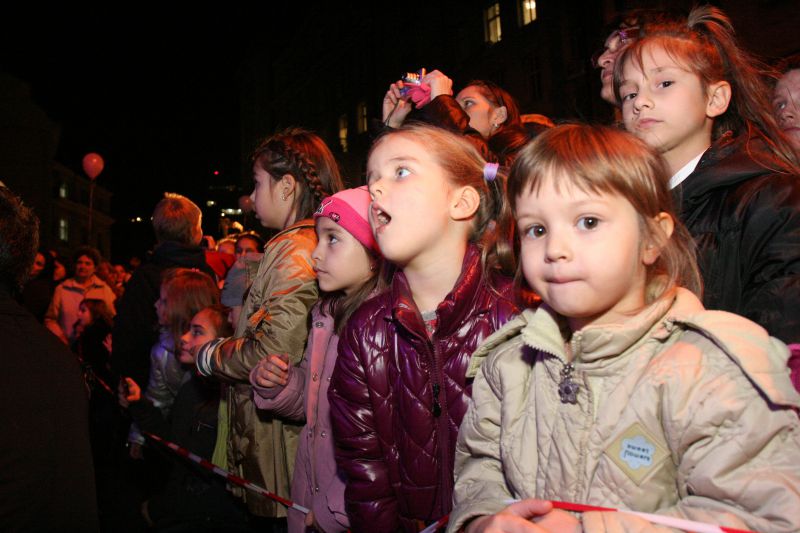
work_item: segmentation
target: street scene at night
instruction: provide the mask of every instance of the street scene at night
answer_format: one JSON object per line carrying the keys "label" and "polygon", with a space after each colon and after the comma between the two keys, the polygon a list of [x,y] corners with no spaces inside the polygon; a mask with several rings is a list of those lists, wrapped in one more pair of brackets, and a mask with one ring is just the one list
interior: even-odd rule
{"label": "street scene at night", "polygon": [[800,531],[800,25],[795,0],[643,1],[445,0],[426,3],[74,4],[6,7],[0,66],[0,344],[3,436],[0,444],[0,528],[4,531],[457,532]]}

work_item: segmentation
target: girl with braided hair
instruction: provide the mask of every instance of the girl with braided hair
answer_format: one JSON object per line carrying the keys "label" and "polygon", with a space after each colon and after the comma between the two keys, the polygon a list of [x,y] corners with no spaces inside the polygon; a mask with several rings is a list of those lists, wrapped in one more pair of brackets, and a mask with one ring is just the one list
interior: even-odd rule
{"label": "girl with braided hair", "polygon": [[[198,351],[197,364],[199,374],[215,377],[228,385],[223,392],[214,462],[283,497],[289,498],[295,452],[302,424],[275,416],[265,416],[256,412],[249,375],[261,359],[271,354],[285,354],[292,365],[298,365],[302,358],[308,332],[307,324],[308,314],[319,297],[311,254],[318,243],[312,214],[322,200],[344,188],[337,164],[331,152],[320,137],[304,129],[292,128],[276,134],[260,143],[253,155],[254,190],[251,196],[257,217],[264,227],[280,230],[265,246],[264,253],[242,311],[233,337],[217,339],[206,344]],[[239,491],[250,512],[281,528],[286,516],[285,508],[259,495]]]}

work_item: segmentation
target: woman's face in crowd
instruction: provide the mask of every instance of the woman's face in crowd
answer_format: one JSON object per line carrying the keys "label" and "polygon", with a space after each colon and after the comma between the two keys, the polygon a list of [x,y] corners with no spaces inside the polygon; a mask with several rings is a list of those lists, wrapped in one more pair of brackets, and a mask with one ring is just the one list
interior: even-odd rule
{"label": "woman's face in crowd", "polygon": [[476,86],[468,86],[458,93],[456,100],[469,117],[469,126],[479,132],[484,138],[488,138],[506,119],[506,114],[505,107],[498,107],[492,104],[480,91]]}
{"label": "woman's face in crowd", "polygon": [[773,104],[776,116],[782,129],[789,139],[795,149],[800,150],[800,106],[800,69],[794,69],[785,73],[776,84],[773,97]]}

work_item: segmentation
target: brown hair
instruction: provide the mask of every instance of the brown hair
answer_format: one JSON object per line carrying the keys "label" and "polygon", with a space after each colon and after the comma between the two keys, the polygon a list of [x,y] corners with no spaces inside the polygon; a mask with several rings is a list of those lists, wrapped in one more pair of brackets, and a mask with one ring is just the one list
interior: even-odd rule
{"label": "brown hair", "polygon": [[80,305],[84,305],[88,310],[92,318],[91,323],[93,324],[97,322],[104,322],[107,326],[112,327],[113,325],[113,315],[107,304],[104,300],[92,298],[86,298],[81,301]]}
{"label": "brown hair", "polygon": [[499,124],[497,129],[493,131],[487,140],[488,149],[496,156],[498,163],[506,166],[511,164],[519,149],[530,140],[530,136],[522,121],[518,105],[512,95],[491,81],[485,80],[471,80],[464,87],[475,87],[484,98],[495,108],[504,106],[507,111],[507,118],[503,123]]}
{"label": "brown hair", "polygon": [[211,324],[214,328],[216,337],[228,337],[233,335],[233,329],[228,320],[229,309],[221,304],[218,303],[210,305],[200,311],[208,311]]}
{"label": "brown hair", "polygon": [[471,143],[462,137],[440,128],[425,124],[411,122],[398,129],[389,131],[377,139],[370,151],[369,157],[378,145],[393,136],[403,136],[422,145],[440,166],[455,186],[471,186],[480,194],[480,204],[473,220],[470,241],[481,246],[484,275],[490,270],[497,270],[512,276],[515,268],[513,253],[509,245],[510,234],[498,239],[497,223],[505,202],[505,173],[500,170],[494,180],[488,181],[484,178],[484,170],[486,162]]}
{"label": "brown hair", "polygon": [[220,303],[219,289],[213,279],[207,274],[195,269],[179,268],[173,268],[165,271],[162,277],[161,287],[166,290],[165,314],[167,321],[167,328],[171,335],[177,349],[180,344],[180,338],[187,329],[192,318],[196,313],[205,308]]}
{"label": "brown hair", "polygon": [[[660,254],[655,263],[648,268],[647,301],[652,301],[674,286],[684,286],[699,296],[702,292],[702,283],[694,252],[694,243],[688,232],[676,217],[668,184],[669,174],[662,158],[642,141],[629,133],[610,127],[577,124],[564,124],[544,132],[522,150],[511,169],[508,181],[509,210],[504,221],[512,224],[520,194],[537,191],[545,183],[552,183],[557,188],[571,186],[589,194],[606,193],[622,196],[630,203],[639,215],[642,237],[660,248]],[[671,237],[667,237],[654,218],[661,212],[669,214],[676,223]]]}
{"label": "brown hair", "polygon": [[710,6],[702,6],[693,8],[687,19],[648,25],[645,36],[628,46],[617,59],[614,75],[614,86],[618,101],[624,64],[632,60],[641,70],[646,47],[659,46],[675,61],[700,78],[703,89],[718,81],[727,81],[731,86],[731,99],[727,111],[714,119],[712,139],[716,140],[730,130],[735,135],[746,135],[748,140],[758,138],[764,142],[774,157],[764,161],[754,150],[750,154],[764,167],[770,170],[795,174],[800,174],[800,159],[779,127],[773,114],[770,100],[771,92],[765,80],[770,71],[737,44],[733,27],[728,17],[720,9]]}
{"label": "brown hair", "polygon": [[182,195],[168,192],[164,194],[164,198],[158,202],[153,213],[152,222],[156,238],[158,243],[169,241],[189,245],[195,245],[199,244],[200,237],[197,233],[197,228],[200,222],[202,214],[198,206]]}
{"label": "brown hair", "polygon": [[299,128],[289,128],[262,141],[255,150],[252,157],[253,162],[267,172],[275,181],[279,181],[284,175],[288,174],[295,178],[299,192],[295,195],[296,221],[311,217],[322,199],[343,189],[343,182],[334,156],[321,138],[312,132]]}

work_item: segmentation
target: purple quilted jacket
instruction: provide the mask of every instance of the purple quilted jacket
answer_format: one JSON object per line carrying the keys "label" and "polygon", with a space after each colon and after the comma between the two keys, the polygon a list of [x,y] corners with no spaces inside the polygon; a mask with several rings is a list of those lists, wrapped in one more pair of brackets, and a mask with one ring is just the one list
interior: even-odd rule
{"label": "purple quilted jacket", "polygon": [[345,504],[353,531],[387,532],[400,530],[418,531],[421,524],[432,522],[450,512],[452,501],[454,451],[458,430],[468,406],[472,383],[465,376],[471,354],[483,340],[518,312],[511,279],[495,276],[491,289],[481,278],[480,250],[470,246],[465,256],[461,275],[453,290],[437,308],[437,328],[431,339],[427,336],[423,320],[413,300],[405,277],[399,272],[388,290],[368,301],[354,313],[340,337],[339,352],[329,392],[337,464],[346,476]]}

